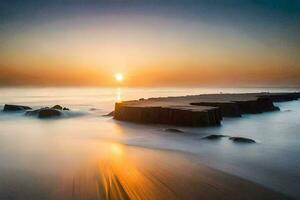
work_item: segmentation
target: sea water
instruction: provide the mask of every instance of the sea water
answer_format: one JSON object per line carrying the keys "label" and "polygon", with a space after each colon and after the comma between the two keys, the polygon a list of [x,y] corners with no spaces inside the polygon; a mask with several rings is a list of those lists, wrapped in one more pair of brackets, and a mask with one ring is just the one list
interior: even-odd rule
{"label": "sea water", "polygon": [[[293,101],[275,104],[280,107],[280,111],[257,114],[244,115],[240,118],[224,118],[221,126],[208,128],[195,128],[177,127],[185,133],[171,133],[163,130],[170,126],[160,125],[143,125],[117,121],[103,116],[113,110],[115,102],[153,97],[217,93],[264,92],[276,92],[297,91],[297,89],[271,88],[0,88],[0,99],[1,111],[4,104],[20,104],[37,108],[59,104],[72,110],[59,119],[47,120],[41,120],[34,117],[26,116],[21,112],[12,113],[0,112],[0,199],[45,199],[45,195],[51,199],[58,195],[70,193],[74,194],[78,190],[84,191],[77,195],[78,199],[82,199],[80,195],[89,196],[94,186],[88,187],[91,179],[99,175],[97,171],[104,171],[105,167],[98,170],[99,164],[118,163],[112,166],[130,166],[132,179],[126,178],[133,181],[142,175],[135,170],[137,165],[145,165],[149,159],[155,156],[146,149],[162,154],[171,151],[173,155],[165,159],[175,159],[177,155],[192,155],[192,162],[203,165],[234,175],[295,198],[300,198],[300,108],[300,101]],[[256,144],[237,144],[226,138],[215,141],[201,139],[209,134],[218,134],[247,137],[256,140]],[[132,149],[142,155],[142,159],[120,160],[121,155],[135,155]],[[126,169],[118,168],[121,173]],[[157,171],[161,168],[157,165]]]}

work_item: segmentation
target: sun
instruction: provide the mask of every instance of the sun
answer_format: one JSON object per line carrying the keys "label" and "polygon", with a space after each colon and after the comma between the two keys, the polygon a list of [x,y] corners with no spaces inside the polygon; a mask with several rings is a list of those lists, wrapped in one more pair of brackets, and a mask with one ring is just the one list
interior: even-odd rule
{"label": "sun", "polygon": [[115,76],[116,81],[121,82],[124,80],[124,77],[122,73],[116,73]]}

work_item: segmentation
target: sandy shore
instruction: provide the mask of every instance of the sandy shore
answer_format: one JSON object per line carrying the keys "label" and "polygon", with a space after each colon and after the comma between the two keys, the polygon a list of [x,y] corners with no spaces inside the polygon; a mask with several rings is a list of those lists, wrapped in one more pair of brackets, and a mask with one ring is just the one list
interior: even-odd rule
{"label": "sandy shore", "polygon": [[253,183],[225,173],[207,167],[198,163],[193,156],[175,152],[152,150],[141,148],[129,147],[118,144],[110,144],[110,154],[90,162],[79,169],[65,171],[58,176],[25,173],[21,171],[15,172],[8,172],[2,173],[0,195],[1,199],[22,199],[25,197],[33,200],[42,199],[68,200],[69,199],[97,199],[124,200],[128,199],[161,200],[180,199],[184,200],[191,199],[247,199],[251,200],[256,199],[270,200],[281,199],[287,199],[282,195]]}
{"label": "sandy shore", "polygon": [[128,147],[123,145],[113,144],[111,155],[81,171],[74,174],[70,174],[65,176],[60,184],[62,187],[53,197],[53,199],[109,199],[113,200],[124,199],[162,200],[179,199],[246,199],[252,200],[255,199],[287,199],[282,195],[253,183],[225,173],[210,168],[195,162],[195,158],[192,156],[175,152],[162,151]]}
{"label": "sandy shore", "polygon": [[[155,150],[146,148],[129,146],[116,143],[107,142],[101,143],[90,139],[88,143],[80,140],[74,140],[75,144],[71,143],[63,146],[73,152],[68,158],[64,157],[59,158],[59,150],[54,158],[53,162],[49,162],[48,166],[40,162],[35,165],[28,163],[28,170],[0,169],[0,199],[13,199],[50,200],[105,199],[118,200],[124,199],[161,200],[180,199],[184,200],[191,199],[247,199],[251,200],[256,199],[286,199],[283,195],[242,179],[205,166],[205,164],[200,164],[201,158],[193,155],[176,151]],[[66,166],[62,160],[70,160],[70,164]]]}

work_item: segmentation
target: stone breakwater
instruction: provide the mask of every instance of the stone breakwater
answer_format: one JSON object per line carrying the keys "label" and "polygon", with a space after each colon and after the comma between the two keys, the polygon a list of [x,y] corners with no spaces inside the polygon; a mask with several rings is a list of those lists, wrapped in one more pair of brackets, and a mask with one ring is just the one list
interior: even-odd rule
{"label": "stone breakwater", "polygon": [[280,102],[296,100],[300,98],[300,93],[245,93],[241,94],[211,94],[187,96],[175,97],[167,97],[143,99],[131,101],[126,101],[115,104],[114,119],[138,123],[151,124],[162,124],[182,126],[192,126],[196,127],[207,126],[213,126],[220,125],[223,117],[239,117],[243,114],[253,114],[279,110],[280,109],[272,104],[275,102]]}

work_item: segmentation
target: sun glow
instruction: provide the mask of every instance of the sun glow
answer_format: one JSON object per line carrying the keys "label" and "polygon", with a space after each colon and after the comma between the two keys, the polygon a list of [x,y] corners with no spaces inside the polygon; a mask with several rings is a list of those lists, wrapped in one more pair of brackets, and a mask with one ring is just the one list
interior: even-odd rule
{"label": "sun glow", "polygon": [[125,79],[124,78],[123,74],[119,73],[118,73],[114,75],[116,76],[115,77],[116,81],[121,82]]}

